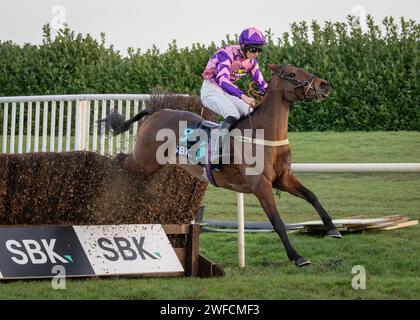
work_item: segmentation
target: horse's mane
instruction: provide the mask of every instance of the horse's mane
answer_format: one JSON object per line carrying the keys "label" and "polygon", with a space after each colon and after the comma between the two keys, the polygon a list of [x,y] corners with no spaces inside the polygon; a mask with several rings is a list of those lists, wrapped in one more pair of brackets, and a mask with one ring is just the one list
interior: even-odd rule
{"label": "horse's mane", "polygon": [[187,111],[197,114],[207,120],[213,121],[217,121],[217,115],[207,108],[205,108],[201,102],[200,97],[192,95],[178,95],[174,93],[170,93],[154,92],[149,99],[145,101],[146,109],[152,113],[160,110],[165,108],[169,109]]}

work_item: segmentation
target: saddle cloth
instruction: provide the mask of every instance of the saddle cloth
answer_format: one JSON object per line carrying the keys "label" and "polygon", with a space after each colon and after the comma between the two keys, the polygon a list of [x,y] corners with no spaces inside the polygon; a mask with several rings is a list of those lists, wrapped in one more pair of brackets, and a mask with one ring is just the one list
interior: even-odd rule
{"label": "saddle cloth", "polygon": [[210,163],[211,159],[215,158],[221,152],[218,147],[219,141],[220,125],[216,123],[204,120],[191,127],[186,128],[181,134],[180,139],[180,143],[177,147],[177,155],[187,157],[189,162],[192,163],[204,166]]}

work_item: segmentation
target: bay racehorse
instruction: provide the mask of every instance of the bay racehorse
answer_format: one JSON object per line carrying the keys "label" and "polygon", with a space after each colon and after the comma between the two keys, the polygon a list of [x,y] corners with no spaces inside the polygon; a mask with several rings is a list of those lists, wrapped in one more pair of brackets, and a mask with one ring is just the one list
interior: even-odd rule
{"label": "bay racehorse", "polygon": [[[232,163],[224,164],[220,172],[211,172],[211,179],[206,180],[220,187],[243,193],[253,193],[258,199],[269,220],[280,237],[287,253],[288,258],[300,267],[310,264],[309,260],[298,254],[291,244],[286,233],[286,229],[277,209],[272,189],[275,188],[306,200],[313,206],[321,218],[326,229],[327,235],[339,239],[341,235],[334,225],[330,216],[320,203],[314,193],[301,184],[299,180],[293,175],[291,168],[291,150],[288,140],[288,122],[289,112],[295,102],[302,101],[323,100],[329,96],[331,88],[328,82],[295,66],[267,64],[268,68],[272,71],[272,76],[266,93],[259,105],[247,118],[239,120],[232,131],[243,133],[247,129],[252,129],[252,138],[247,140],[252,147],[252,152],[260,151],[259,158],[263,159],[263,166],[260,174],[247,174],[247,169],[256,164],[243,163]],[[194,127],[203,120],[200,116],[190,112],[166,109],[156,111],[145,109],[126,122],[117,112],[110,113],[104,121],[115,135],[128,130],[133,123],[140,120],[136,143],[132,154],[125,157],[122,161],[124,167],[128,170],[138,171],[151,175],[164,165],[157,160],[156,154],[163,142],[156,138],[162,128],[174,130],[177,140],[183,134],[178,131],[180,121],[186,121],[188,127]],[[206,179],[203,166],[189,163],[185,164],[176,163],[198,179]],[[263,129],[263,139],[256,138],[257,129]],[[175,157],[175,147],[167,149]],[[235,140],[230,137],[230,144],[235,146]],[[243,147],[239,152],[245,152]]]}

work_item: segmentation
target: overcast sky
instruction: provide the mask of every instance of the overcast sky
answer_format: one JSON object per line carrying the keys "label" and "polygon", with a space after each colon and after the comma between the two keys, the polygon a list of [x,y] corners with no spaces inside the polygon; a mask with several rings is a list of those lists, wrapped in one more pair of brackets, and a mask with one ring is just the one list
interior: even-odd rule
{"label": "overcast sky", "polygon": [[420,21],[420,1],[416,0],[260,0],[243,0],[239,1],[225,0],[149,0],[145,1],[124,0],[0,0],[0,40],[11,40],[20,44],[27,42],[40,45],[42,38],[42,26],[48,22],[54,27],[65,21],[71,29],[84,34],[89,33],[95,38],[100,39],[100,32],[105,32],[108,45],[112,44],[124,54],[129,46],[139,48],[143,51],[155,44],[162,50],[166,49],[169,43],[174,39],[183,47],[196,43],[209,44],[212,40],[218,44],[229,34],[234,35],[250,25],[265,30],[270,28],[276,37],[289,30],[291,22],[314,19],[322,22],[326,20],[337,21],[345,21],[346,16],[351,13],[358,14],[369,13],[379,22],[388,14],[398,18],[402,16]]}

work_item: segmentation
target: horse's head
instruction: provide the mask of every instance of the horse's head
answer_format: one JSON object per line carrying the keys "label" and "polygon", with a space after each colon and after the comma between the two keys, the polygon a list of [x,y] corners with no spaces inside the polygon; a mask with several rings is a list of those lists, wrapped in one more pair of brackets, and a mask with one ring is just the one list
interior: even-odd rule
{"label": "horse's head", "polygon": [[321,101],[327,98],[331,92],[331,87],[329,82],[314,75],[309,73],[303,69],[290,65],[282,65],[268,64],[267,62],[267,67],[273,71],[273,77],[271,80],[269,89],[274,90],[279,89],[285,92],[286,98],[289,102],[302,101],[311,101],[317,98]]}

